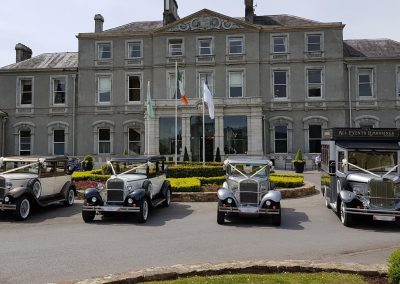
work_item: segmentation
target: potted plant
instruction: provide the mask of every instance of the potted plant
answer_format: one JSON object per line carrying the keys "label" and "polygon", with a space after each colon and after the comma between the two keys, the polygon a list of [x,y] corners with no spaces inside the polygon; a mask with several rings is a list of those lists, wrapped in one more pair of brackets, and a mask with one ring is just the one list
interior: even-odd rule
{"label": "potted plant", "polygon": [[296,173],[303,173],[305,164],[305,161],[302,156],[302,152],[299,148],[295,156],[295,160],[294,158],[293,163],[295,170]]}

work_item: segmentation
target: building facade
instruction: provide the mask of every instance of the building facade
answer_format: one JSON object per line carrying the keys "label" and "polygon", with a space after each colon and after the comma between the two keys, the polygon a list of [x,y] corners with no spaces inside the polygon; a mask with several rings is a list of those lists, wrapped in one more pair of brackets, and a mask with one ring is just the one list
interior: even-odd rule
{"label": "building facade", "polygon": [[[77,54],[48,54],[26,59],[0,69],[0,92],[5,101],[0,104],[0,108],[7,112],[5,155],[28,154],[26,141],[30,141],[29,154],[45,154],[62,153],[80,156],[90,154],[101,160],[114,155],[161,154],[173,159],[177,142],[178,159],[182,160],[185,148],[193,162],[202,160],[202,104],[203,84],[207,85],[214,97],[215,119],[205,118],[205,160],[213,160],[218,147],[222,156],[241,155],[265,155],[274,160],[277,166],[282,166],[285,160],[292,159],[297,149],[301,149],[309,161],[319,152],[323,129],[334,127],[400,127],[400,43],[390,40],[343,40],[344,25],[340,23],[323,23],[288,15],[262,16],[255,15],[252,1],[245,1],[245,18],[234,18],[205,9],[180,19],[177,12],[178,6],[175,0],[165,0],[163,21],[137,22],[103,31],[104,17],[95,15],[95,32],[78,34],[79,49]],[[187,106],[182,103],[177,92],[176,64],[188,102]],[[148,118],[146,112],[146,98],[149,87],[154,107],[155,118]],[[175,117],[177,112],[178,136],[175,142]]]}

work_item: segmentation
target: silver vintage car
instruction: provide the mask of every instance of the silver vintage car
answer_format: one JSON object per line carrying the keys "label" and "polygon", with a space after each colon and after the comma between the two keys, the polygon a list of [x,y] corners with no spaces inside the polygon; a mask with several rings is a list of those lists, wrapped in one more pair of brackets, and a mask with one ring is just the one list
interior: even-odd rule
{"label": "silver vintage car", "polygon": [[16,220],[23,220],[27,219],[31,212],[32,205],[45,206],[56,203],[62,202],[67,206],[71,206],[74,202],[76,190],[67,167],[68,158],[66,156],[32,157],[19,156],[15,157],[0,158],[0,213],[9,210],[13,211]]}
{"label": "silver vintage car", "polygon": [[122,158],[113,158],[108,163],[113,175],[107,181],[105,186],[99,185],[95,188],[90,188],[85,191],[84,198],[84,204],[82,210],[82,217],[85,222],[92,222],[96,214],[103,215],[110,212],[129,213],[136,213],[138,223],[145,223],[148,217],[149,207],[154,207],[160,205],[167,207],[170,205],[171,195],[171,187],[169,183],[166,179],[166,174],[165,157],[161,156],[138,156],[140,157]]}
{"label": "silver vintage car", "polygon": [[233,158],[228,159],[223,163],[226,170],[226,180],[223,184],[222,188],[218,190],[218,197],[217,220],[217,224],[224,224],[227,213],[235,213],[240,215],[249,214],[263,217],[272,216],[272,225],[280,226],[281,222],[281,193],[274,189],[269,180],[270,167],[273,165],[268,159]]}

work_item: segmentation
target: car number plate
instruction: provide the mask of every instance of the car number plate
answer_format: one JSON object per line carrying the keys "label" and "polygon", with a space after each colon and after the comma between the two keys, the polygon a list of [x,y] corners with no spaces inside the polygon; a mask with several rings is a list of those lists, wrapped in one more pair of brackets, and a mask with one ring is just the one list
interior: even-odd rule
{"label": "car number plate", "polygon": [[102,207],[102,208],[104,211],[113,212],[119,211],[120,207],[112,207],[104,206],[106,207]]}
{"label": "car number plate", "polygon": [[259,208],[245,207],[240,207],[239,210],[240,212],[245,213],[257,213],[258,209]]}
{"label": "car number plate", "polygon": [[373,215],[373,220],[384,221],[393,221],[397,220],[395,218],[395,216],[387,216],[377,215]]}

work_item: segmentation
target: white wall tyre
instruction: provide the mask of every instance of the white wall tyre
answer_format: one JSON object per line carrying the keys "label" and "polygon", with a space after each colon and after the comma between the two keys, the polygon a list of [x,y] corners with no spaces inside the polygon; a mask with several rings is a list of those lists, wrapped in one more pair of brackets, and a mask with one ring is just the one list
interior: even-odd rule
{"label": "white wall tyre", "polygon": [[143,198],[140,204],[140,211],[138,215],[138,222],[141,223],[145,223],[147,221],[149,208],[148,202],[146,198]]}
{"label": "white wall tyre", "polygon": [[31,205],[29,200],[30,199],[25,196],[21,196],[23,197],[18,198],[16,202],[16,209],[14,213],[14,216],[16,220],[21,221],[26,220],[28,217],[30,213],[31,209]]}
{"label": "white wall tyre", "polygon": [[71,188],[69,188],[67,192],[66,200],[64,201],[64,205],[67,206],[72,206],[74,202],[75,196],[74,190]]}
{"label": "white wall tyre", "polygon": [[223,225],[225,222],[225,217],[226,213],[225,212],[221,212],[219,209],[220,206],[222,206],[222,203],[219,199],[218,203],[217,212],[217,222],[219,225]]}
{"label": "white wall tyre", "polygon": [[345,212],[346,208],[346,206],[344,202],[340,202],[340,216],[342,224],[347,227],[351,227],[353,223],[352,217],[354,217],[350,214]]}
{"label": "white wall tyre", "polygon": [[37,198],[35,199],[39,199],[41,195],[42,188],[40,183],[39,181],[35,181],[33,184],[32,189],[32,191],[34,195]]}

